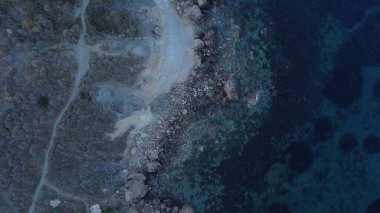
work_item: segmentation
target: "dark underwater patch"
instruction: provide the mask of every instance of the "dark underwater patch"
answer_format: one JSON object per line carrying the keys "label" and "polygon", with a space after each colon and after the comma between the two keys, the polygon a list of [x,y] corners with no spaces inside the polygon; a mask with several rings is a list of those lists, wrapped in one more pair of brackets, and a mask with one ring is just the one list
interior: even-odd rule
{"label": "dark underwater patch", "polygon": [[370,154],[376,154],[380,152],[380,138],[378,136],[370,135],[371,136],[367,136],[363,141],[363,147],[366,152]]}
{"label": "dark underwater patch", "polygon": [[316,137],[321,140],[324,141],[328,139],[332,136],[333,131],[333,127],[330,121],[327,117],[322,116],[322,117],[317,118],[314,122],[314,127],[313,132]]}
{"label": "dark underwater patch", "polygon": [[363,65],[371,66],[375,66],[380,65],[380,13],[379,13],[368,16],[363,23],[360,29],[354,33],[350,42],[360,44],[358,49],[351,50],[355,52],[362,55]]}
{"label": "dark underwater patch", "polygon": [[377,79],[374,85],[373,90],[373,97],[378,98],[380,98],[380,79]]}
{"label": "dark underwater patch", "polygon": [[313,154],[311,150],[305,143],[300,142],[296,142],[292,144],[291,144],[287,151],[290,155],[288,162],[288,168],[292,170],[297,172],[300,173],[304,172],[310,168],[313,162],[313,158],[314,158]]}
{"label": "dark underwater patch", "polygon": [[281,203],[275,203],[271,205],[270,205],[267,210],[266,212],[269,213],[291,213],[290,209],[289,209],[288,205]]}
{"label": "dark underwater patch", "polygon": [[[350,16],[344,25],[350,26],[363,18],[367,5],[373,4],[373,1],[357,1],[351,4],[349,0],[339,2],[328,0],[312,0],[308,1],[296,0],[291,1],[273,0],[259,1],[265,5],[265,11],[272,21],[272,25],[268,27],[268,33],[275,44],[272,50],[268,51],[271,59],[271,69],[274,74],[274,79],[277,93],[269,113],[268,120],[264,122],[258,131],[259,135],[251,139],[249,143],[245,145],[244,149],[240,156],[234,156],[223,161],[217,171],[225,188],[223,199],[223,212],[251,212],[255,204],[251,199],[247,199],[246,194],[253,191],[259,194],[267,188],[263,182],[263,176],[273,162],[283,158],[286,153],[289,157],[287,164],[289,168],[296,173],[307,172],[313,164],[315,156],[308,144],[303,142],[295,142],[283,153],[274,152],[272,139],[279,140],[284,139],[283,143],[288,144],[293,141],[285,141],[285,136],[291,135],[295,130],[294,126],[307,124],[315,118],[310,109],[317,107],[321,99],[326,97],[339,107],[348,108],[362,96],[363,81],[361,71],[363,65],[375,60],[371,59],[370,55],[364,56],[362,48],[372,48],[358,43],[358,38],[365,38],[358,35],[355,40],[352,38],[344,44],[336,56],[334,69],[330,80],[324,87],[315,87],[316,73],[319,66],[317,59],[320,53],[321,41],[320,29],[324,27],[327,15],[331,15],[344,19]],[[315,123],[317,127],[312,134],[322,140],[326,140],[331,137],[335,129],[327,117],[327,122]],[[238,4],[245,5],[238,13],[239,17],[248,19],[250,10],[253,1],[240,0]],[[283,212],[287,212],[287,205],[278,203],[273,206],[273,212]],[[346,149],[351,149],[350,141]],[[264,211],[269,213],[270,206]],[[371,36],[372,43],[376,36]],[[343,11],[354,14],[343,14]],[[313,135],[307,135],[310,139]]]}
{"label": "dark underwater patch", "polygon": [[380,209],[380,198],[378,199],[377,199],[371,202],[365,211],[365,213],[379,213]]}
{"label": "dark underwater patch", "polygon": [[324,9],[329,12],[336,18],[340,20],[345,27],[351,27],[362,19],[365,14],[367,10],[370,6],[380,5],[379,1],[375,0],[338,0],[340,1],[334,0],[322,0],[320,4],[323,5]]}
{"label": "dark underwater patch", "polygon": [[356,137],[349,133],[345,133],[347,134],[343,134],[339,139],[339,150],[344,153],[347,153],[352,151],[356,148],[358,143]]}
{"label": "dark underwater patch", "polygon": [[331,101],[337,106],[341,108],[348,108],[356,101],[362,96],[363,81],[361,73],[361,69],[363,65],[362,55],[360,50],[360,46],[355,42],[351,42],[346,44],[341,48],[335,60],[335,67],[333,71],[332,77],[325,86],[323,93],[325,97]]}
{"label": "dark underwater patch", "polygon": [[362,96],[363,80],[361,70],[364,66],[374,66],[380,64],[380,24],[380,14],[375,14],[368,17],[357,31],[353,33],[346,43],[341,47],[336,56],[334,62],[335,64],[332,76],[328,83],[325,86],[323,93],[328,100],[332,101],[337,106],[344,109],[349,107]]}

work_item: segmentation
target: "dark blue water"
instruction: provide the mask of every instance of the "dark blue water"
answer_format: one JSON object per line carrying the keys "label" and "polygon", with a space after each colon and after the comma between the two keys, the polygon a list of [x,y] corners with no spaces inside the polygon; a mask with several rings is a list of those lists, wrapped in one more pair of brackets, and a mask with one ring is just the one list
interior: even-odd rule
{"label": "dark blue water", "polygon": [[[220,197],[222,200],[219,212],[270,212],[277,213],[300,212],[380,212],[380,49],[380,1],[372,0],[288,0],[273,0],[259,1],[237,0],[236,15],[241,27],[243,37],[250,33],[249,23],[261,19],[265,24],[267,32],[263,41],[271,44],[266,53],[269,59],[274,78],[276,93],[267,117],[256,131],[258,135],[249,138],[241,153],[224,160],[215,171],[225,188]],[[259,10],[261,15],[257,16],[255,12]]]}

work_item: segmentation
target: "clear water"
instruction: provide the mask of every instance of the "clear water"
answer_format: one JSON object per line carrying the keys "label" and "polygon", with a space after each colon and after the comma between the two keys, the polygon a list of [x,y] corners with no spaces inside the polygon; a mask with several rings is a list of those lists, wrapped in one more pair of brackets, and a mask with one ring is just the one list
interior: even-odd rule
{"label": "clear water", "polygon": [[[240,27],[242,40],[239,45],[238,54],[247,59],[250,51],[254,52],[254,63],[246,59],[242,71],[257,73],[261,68],[258,64],[268,64],[267,68],[271,73],[275,90],[270,107],[264,120],[244,114],[247,119],[235,118],[235,129],[227,127],[231,122],[224,120],[217,124],[219,129],[228,128],[230,132],[222,134],[232,143],[241,145],[243,149],[236,148],[223,160],[209,159],[210,153],[201,154],[198,161],[188,164],[194,171],[188,172],[188,185],[183,191],[191,192],[196,187],[199,193],[192,192],[184,199],[196,203],[201,212],[380,212],[380,187],[379,174],[380,148],[379,115],[380,99],[379,93],[380,77],[380,1],[325,1],[321,0],[307,1],[255,1],[237,0],[226,3],[233,12],[233,16]],[[252,120],[260,120],[260,124],[256,126],[252,124]],[[238,114],[232,107],[226,111],[233,111]]]}

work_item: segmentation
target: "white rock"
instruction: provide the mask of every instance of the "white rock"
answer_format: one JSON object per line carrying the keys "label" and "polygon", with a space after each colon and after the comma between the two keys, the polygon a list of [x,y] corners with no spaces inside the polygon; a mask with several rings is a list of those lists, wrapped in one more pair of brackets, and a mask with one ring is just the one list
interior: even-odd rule
{"label": "white rock", "polygon": [[102,212],[99,204],[95,204],[90,207],[90,212],[93,213],[101,213]]}
{"label": "white rock", "polygon": [[203,41],[200,39],[195,39],[192,44],[192,48],[197,51],[201,50],[205,45]]}
{"label": "white rock", "polygon": [[208,3],[207,0],[198,0],[197,2],[200,8],[204,8],[207,7]]}
{"label": "white rock", "polygon": [[51,207],[55,208],[59,206],[61,202],[59,199],[53,199],[55,200],[50,200],[49,204],[50,204]]}
{"label": "white rock", "polygon": [[130,154],[133,155],[135,155],[137,153],[137,149],[138,148],[134,147],[130,150]]}
{"label": "white rock", "polygon": [[197,5],[193,5],[192,7],[186,8],[184,12],[184,16],[190,20],[191,21],[196,22],[200,21],[203,15],[200,9]]}

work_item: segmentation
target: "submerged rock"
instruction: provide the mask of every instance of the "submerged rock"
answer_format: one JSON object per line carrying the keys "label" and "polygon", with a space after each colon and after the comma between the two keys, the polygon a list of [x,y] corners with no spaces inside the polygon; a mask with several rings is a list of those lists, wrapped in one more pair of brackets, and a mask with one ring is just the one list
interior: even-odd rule
{"label": "submerged rock", "polygon": [[179,212],[179,208],[176,206],[175,206],[171,209],[170,213],[178,213]]}
{"label": "submerged rock", "polygon": [[239,82],[236,76],[232,74],[233,75],[230,75],[228,79],[225,83],[224,86],[224,90],[227,96],[227,99],[230,101],[235,101],[239,100],[240,93],[239,88]]}
{"label": "submerged rock", "polygon": [[186,206],[186,205],[182,207],[179,211],[179,213],[194,213],[194,209],[192,207],[188,206]]}

